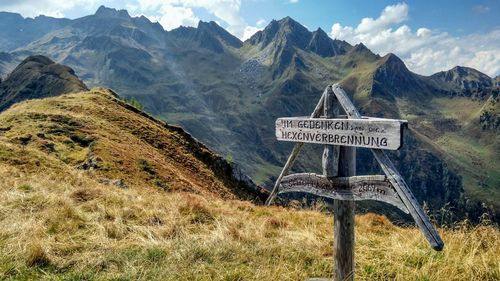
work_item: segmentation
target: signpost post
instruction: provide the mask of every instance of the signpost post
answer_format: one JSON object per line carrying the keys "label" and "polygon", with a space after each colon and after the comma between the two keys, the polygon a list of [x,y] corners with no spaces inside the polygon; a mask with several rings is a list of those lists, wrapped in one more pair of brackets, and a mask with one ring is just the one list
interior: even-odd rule
{"label": "signpost post", "polygon": [[[385,153],[383,149],[397,150],[403,145],[403,130],[408,122],[404,120],[362,117],[341,87],[336,84],[326,88],[318,104],[310,117],[294,117],[278,118],[276,122],[276,136],[278,140],[297,142],[275,184],[266,204],[270,205],[277,194],[292,192],[303,192],[334,199],[333,209],[334,215],[334,280],[354,280],[354,202],[358,200],[375,200],[388,203],[411,215],[433,248],[438,251],[442,250],[444,243],[401,176]],[[287,175],[304,143],[325,144],[322,161],[323,175],[319,175],[307,173]],[[356,147],[370,148],[385,174],[372,176],[356,176]],[[338,115],[340,107],[347,113],[346,119]],[[322,111],[323,117],[319,118]]]}

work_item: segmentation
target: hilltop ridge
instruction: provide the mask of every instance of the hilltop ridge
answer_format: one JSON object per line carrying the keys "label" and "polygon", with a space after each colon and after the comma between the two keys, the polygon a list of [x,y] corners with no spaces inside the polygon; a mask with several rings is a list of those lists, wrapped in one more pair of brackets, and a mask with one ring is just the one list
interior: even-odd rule
{"label": "hilltop ridge", "polygon": [[37,165],[32,166],[34,161],[51,163],[60,169],[82,170],[93,180],[123,187],[140,187],[150,189],[154,187],[166,191],[189,191],[195,193],[226,198],[243,198],[260,202],[265,196],[253,182],[236,168],[178,127],[161,122],[122,101],[111,90],[96,88],[90,91],[31,101],[17,104],[0,114],[2,128],[0,138],[4,155],[13,155],[2,160],[17,166],[11,162],[17,148],[7,145],[9,143],[21,143],[26,155],[21,157],[29,162],[20,164],[27,171],[37,174],[39,169]]}

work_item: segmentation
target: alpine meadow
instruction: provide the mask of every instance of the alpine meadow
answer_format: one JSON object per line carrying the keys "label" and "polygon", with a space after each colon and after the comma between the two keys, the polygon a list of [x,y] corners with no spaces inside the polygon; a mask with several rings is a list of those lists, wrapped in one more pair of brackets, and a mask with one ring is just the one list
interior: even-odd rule
{"label": "alpine meadow", "polygon": [[[275,4],[292,8],[283,11],[295,15],[293,7],[309,7],[302,1],[234,1],[241,14],[225,17],[235,6],[216,9],[218,1],[165,1],[157,12],[169,15],[171,21],[192,13],[197,22],[166,28],[167,19],[136,10],[155,1],[127,0],[127,10],[99,6],[94,14],[84,15],[76,7],[87,0],[69,1],[59,9],[77,15],[69,17],[25,14],[39,7],[31,0],[21,0],[22,4],[0,4],[0,280],[500,280],[500,76],[492,77],[469,66],[457,66],[428,75],[417,74],[407,67],[408,56],[371,51],[372,39],[358,36],[368,24],[382,25],[392,10],[409,6],[405,2],[386,7],[379,19],[364,18],[357,28],[344,27],[338,37],[307,22],[307,27],[289,16],[267,20]],[[269,5],[269,10],[256,15],[263,18],[245,39],[230,19],[249,16],[251,5]],[[491,16],[497,5],[490,5],[476,13]],[[408,25],[420,21],[416,8]],[[116,1],[87,1],[113,6]],[[498,62],[498,53],[491,57],[491,66]],[[450,41],[450,34],[435,37]],[[384,36],[398,32],[387,28]],[[408,49],[419,45],[408,40]],[[498,37],[498,21],[493,33]]]}

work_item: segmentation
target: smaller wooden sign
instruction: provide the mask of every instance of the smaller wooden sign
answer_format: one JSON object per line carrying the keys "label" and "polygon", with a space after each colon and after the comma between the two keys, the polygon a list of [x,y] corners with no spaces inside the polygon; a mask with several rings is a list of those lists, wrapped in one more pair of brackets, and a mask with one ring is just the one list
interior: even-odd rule
{"label": "smaller wooden sign", "polygon": [[403,127],[407,124],[406,120],[372,118],[358,119],[331,119],[319,118],[297,117],[287,117],[285,118],[278,118],[276,122],[276,136],[278,140],[285,141],[323,144],[349,146],[396,150],[402,146],[402,139]]}
{"label": "smaller wooden sign", "polygon": [[290,175],[283,177],[279,194],[291,192],[302,192],[314,194],[320,196],[341,200],[372,200],[384,202],[392,205],[398,208],[408,214],[408,210],[395,191],[390,183],[385,176],[381,175],[342,177],[327,178],[327,177],[311,173],[301,173]]}

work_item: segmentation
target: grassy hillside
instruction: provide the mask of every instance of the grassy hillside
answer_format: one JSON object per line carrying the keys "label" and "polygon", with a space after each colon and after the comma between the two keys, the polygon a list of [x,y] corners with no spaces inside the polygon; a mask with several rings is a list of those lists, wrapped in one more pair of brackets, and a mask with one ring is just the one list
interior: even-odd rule
{"label": "grassy hillside", "polygon": [[[322,206],[318,205],[312,210],[299,210],[259,206],[240,198],[256,198],[256,192],[245,192],[242,185],[216,168],[226,163],[215,155],[180,129],[157,121],[115,98],[111,92],[99,88],[89,92],[21,103],[0,114],[0,259],[0,279],[12,280],[303,280],[308,277],[328,277],[332,272],[332,216],[321,212]],[[500,230],[490,226],[469,227],[466,222],[453,229],[439,229],[446,245],[442,252],[434,252],[416,228],[395,226],[382,216],[369,214],[356,217],[356,280],[498,280],[500,276]]]}
{"label": "grassy hillside", "polygon": [[68,167],[92,176],[97,181],[124,188],[131,186],[154,187],[166,191],[188,191],[200,194],[217,194],[223,198],[252,198],[259,201],[258,187],[245,182],[246,178],[237,179],[229,163],[178,127],[169,125],[159,121],[117,98],[116,94],[104,89],[96,89],[92,91],[16,104],[0,115],[0,139],[4,148],[1,155],[8,160],[19,153],[12,150],[12,144],[22,147],[20,164],[24,167],[36,170],[45,167],[44,163],[55,163],[62,174]]}
{"label": "grassy hillside", "polygon": [[[484,112],[497,112],[500,106],[493,96],[489,96],[488,99],[472,99],[468,97],[444,97],[431,99],[427,108],[420,108],[420,114],[412,116],[410,112],[415,111],[399,102],[400,110],[406,118],[410,120],[413,129],[418,132],[425,142],[433,144],[447,162],[456,169],[461,171],[464,189],[469,197],[476,198],[498,210],[499,204],[497,199],[500,195],[500,178],[499,174],[500,168],[500,138],[497,128],[484,128],[479,118]],[[493,114],[498,117],[498,113]]]}

